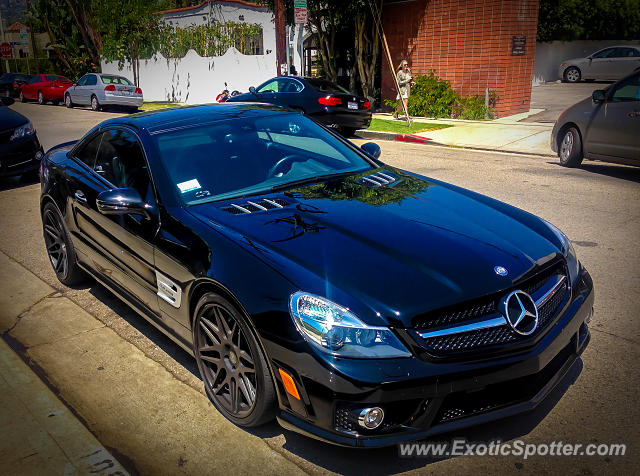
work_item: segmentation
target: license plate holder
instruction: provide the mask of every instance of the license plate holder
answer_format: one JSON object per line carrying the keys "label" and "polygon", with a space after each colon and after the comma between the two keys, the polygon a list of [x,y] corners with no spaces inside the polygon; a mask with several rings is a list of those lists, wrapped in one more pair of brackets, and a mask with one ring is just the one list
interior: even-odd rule
{"label": "license plate holder", "polygon": [[349,101],[347,105],[349,110],[357,110],[358,108],[358,104],[357,102],[353,102]]}

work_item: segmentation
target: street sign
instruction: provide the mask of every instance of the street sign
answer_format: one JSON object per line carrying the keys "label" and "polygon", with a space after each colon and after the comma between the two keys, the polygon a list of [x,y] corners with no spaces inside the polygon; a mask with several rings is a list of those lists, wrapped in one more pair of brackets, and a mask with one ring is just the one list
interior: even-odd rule
{"label": "street sign", "polygon": [[0,52],[3,58],[11,58],[12,56],[12,48],[10,44],[5,42],[1,44],[0,45]]}
{"label": "street sign", "polygon": [[295,24],[307,24],[307,0],[294,0],[294,20]]}

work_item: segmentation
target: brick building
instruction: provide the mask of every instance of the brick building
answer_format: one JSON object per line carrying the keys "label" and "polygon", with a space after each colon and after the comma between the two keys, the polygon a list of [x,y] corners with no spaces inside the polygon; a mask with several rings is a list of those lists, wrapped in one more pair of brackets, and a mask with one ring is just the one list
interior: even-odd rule
{"label": "brick building", "polygon": [[[450,81],[453,88],[463,95],[472,94],[484,95],[486,87],[497,92],[496,115],[500,117],[528,111],[530,107],[531,86],[534,63],[539,0],[387,0],[384,5],[382,20],[395,67],[403,57],[409,61],[414,76],[433,70],[436,75]],[[396,98],[393,82],[387,63],[383,60],[382,79],[382,99]]]}

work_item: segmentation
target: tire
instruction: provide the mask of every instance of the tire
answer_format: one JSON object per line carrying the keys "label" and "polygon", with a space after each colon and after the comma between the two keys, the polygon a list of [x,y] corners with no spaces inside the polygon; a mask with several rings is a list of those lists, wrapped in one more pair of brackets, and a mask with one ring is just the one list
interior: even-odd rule
{"label": "tire", "polygon": [[74,106],[74,105],[71,99],[70,94],[65,94],[65,106],[68,108],[73,108]]}
{"label": "tire", "polygon": [[574,66],[570,66],[564,71],[563,76],[565,82],[575,83],[580,81],[581,77],[581,72],[578,68]]}
{"label": "tire", "polygon": [[52,103],[53,105],[58,106],[60,102],[61,101],[55,100],[53,100]]}
{"label": "tire", "polygon": [[256,427],[273,419],[277,408],[275,390],[270,371],[259,345],[243,314],[226,299],[214,293],[207,293],[198,301],[195,311],[192,328],[194,353],[207,396],[218,411],[234,424],[245,427]]}
{"label": "tire", "polygon": [[43,105],[46,104],[47,101],[45,99],[41,91],[39,91],[38,94],[38,103],[39,105]]}
{"label": "tire", "polygon": [[67,286],[73,286],[79,284],[87,279],[87,276],[77,263],[77,257],[69,234],[61,214],[53,203],[47,203],[44,208],[42,213],[43,233],[48,256],[49,260],[58,279],[61,283]]}
{"label": "tire", "polygon": [[27,102],[22,91],[20,91],[19,96],[20,102],[25,103]]}
{"label": "tire", "polygon": [[136,113],[140,110],[139,109],[138,107],[128,107],[127,110],[130,114]]}
{"label": "tire", "polygon": [[340,129],[340,133],[346,138],[352,137],[355,133],[357,129],[358,128],[348,127],[341,127]]}
{"label": "tire", "polygon": [[558,155],[562,166],[569,167],[579,167],[583,159],[581,139],[578,130],[574,127],[570,127],[565,129],[558,142]]}
{"label": "tire", "polygon": [[101,109],[100,103],[95,95],[92,95],[91,100],[91,109],[94,111],[100,111]]}

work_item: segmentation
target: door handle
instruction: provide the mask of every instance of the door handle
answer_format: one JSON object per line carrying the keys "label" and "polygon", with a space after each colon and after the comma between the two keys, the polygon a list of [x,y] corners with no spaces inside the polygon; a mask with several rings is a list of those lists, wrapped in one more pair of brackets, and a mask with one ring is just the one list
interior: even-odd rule
{"label": "door handle", "polygon": [[87,200],[83,192],[79,190],[78,190],[74,193],[74,197],[80,202],[84,204],[88,203],[87,202]]}

